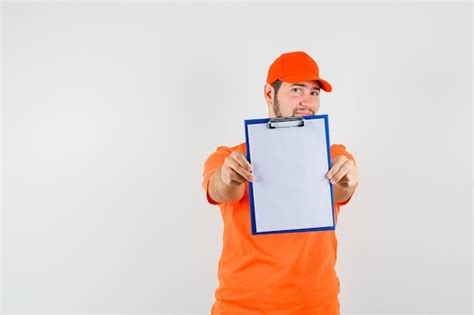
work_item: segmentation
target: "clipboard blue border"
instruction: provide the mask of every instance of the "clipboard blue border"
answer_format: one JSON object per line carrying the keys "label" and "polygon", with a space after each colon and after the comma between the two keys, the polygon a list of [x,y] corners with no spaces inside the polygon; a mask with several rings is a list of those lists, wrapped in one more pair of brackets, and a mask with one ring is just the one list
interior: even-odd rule
{"label": "clipboard blue border", "polygon": [[[251,227],[251,231],[252,235],[274,234],[283,233],[305,232],[314,231],[320,231],[335,230],[335,213],[334,206],[333,185],[329,181],[331,197],[332,213],[333,222],[332,226],[315,228],[296,229],[280,230],[260,232],[257,232],[256,227],[255,210],[253,188],[253,183],[249,181],[249,197],[250,205]],[[328,117],[327,113],[322,115],[304,116],[303,117],[304,120],[323,119],[325,124],[326,141],[328,164],[329,165],[328,172],[332,165],[330,155],[330,145],[329,128]],[[251,164],[251,155],[249,145],[249,141],[248,126],[256,124],[268,123],[270,120],[270,118],[265,118],[261,119],[252,119],[244,120],[245,128],[246,151],[247,155],[247,159]]]}

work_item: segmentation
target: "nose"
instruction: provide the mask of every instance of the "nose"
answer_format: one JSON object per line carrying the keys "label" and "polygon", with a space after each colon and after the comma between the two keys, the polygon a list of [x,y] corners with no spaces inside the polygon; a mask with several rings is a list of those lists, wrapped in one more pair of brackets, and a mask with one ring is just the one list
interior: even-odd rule
{"label": "nose", "polygon": [[302,107],[306,108],[309,107],[313,107],[314,103],[314,101],[310,100],[303,100],[299,102],[299,106]]}
{"label": "nose", "polygon": [[301,98],[298,103],[296,110],[300,112],[309,111],[313,113],[314,115],[318,110],[318,100],[313,97],[310,93],[305,93]]}
{"label": "nose", "polygon": [[305,108],[311,108],[315,107],[316,103],[316,101],[313,96],[312,98],[311,95],[306,95],[304,96],[303,96],[299,103],[299,106]]}
{"label": "nose", "polygon": [[317,103],[315,98],[311,93],[313,92],[307,91],[306,91],[302,97],[300,101],[300,104],[305,105],[309,105]]}

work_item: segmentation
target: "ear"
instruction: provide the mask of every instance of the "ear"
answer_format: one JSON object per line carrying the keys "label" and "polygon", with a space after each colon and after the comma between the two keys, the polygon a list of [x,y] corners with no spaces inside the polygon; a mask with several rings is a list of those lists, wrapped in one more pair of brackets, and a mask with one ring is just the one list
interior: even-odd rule
{"label": "ear", "polygon": [[273,103],[274,92],[274,88],[268,83],[266,83],[264,87],[264,94],[265,100],[268,106],[271,106]]}

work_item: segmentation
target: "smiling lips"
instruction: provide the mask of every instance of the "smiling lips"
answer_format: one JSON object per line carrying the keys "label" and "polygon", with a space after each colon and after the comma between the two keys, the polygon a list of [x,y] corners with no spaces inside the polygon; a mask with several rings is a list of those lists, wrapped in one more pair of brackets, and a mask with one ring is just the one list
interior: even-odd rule
{"label": "smiling lips", "polygon": [[314,113],[311,111],[296,111],[295,114],[305,116],[311,115]]}

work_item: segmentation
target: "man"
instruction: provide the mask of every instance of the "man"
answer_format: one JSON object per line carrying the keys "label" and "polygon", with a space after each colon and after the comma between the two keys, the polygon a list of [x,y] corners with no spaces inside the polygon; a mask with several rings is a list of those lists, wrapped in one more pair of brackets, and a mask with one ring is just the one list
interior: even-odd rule
{"label": "man", "polygon": [[[338,299],[339,281],[335,271],[337,252],[337,241],[335,231],[298,232],[275,234],[252,235],[249,203],[248,182],[253,180],[252,167],[246,158],[246,147],[244,143],[233,147],[220,146],[209,157],[205,163],[203,174],[203,187],[206,192],[208,202],[219,206],[224,224],[222,253],[218,268],[219,286],[215,293],[216,300],[212,308],[212,315],[242,314],[246,315],[261,314],[308,314],[334,315],[340,312]],[[320,78],[318,65],[307,53],[299,51],[282,54],[270,65],[264,90],[269,117],[303,116],[316,114],[320,106],[320,89],[329,92],[333,89],[328,82]],[[346,151],[345,146],[335,144],[330,147],[332,166],[326,175],[334,186],[334,202],[336,225],[340,206],[347,204],[353,194],[358,183],[358,173],[353,155]]]}

